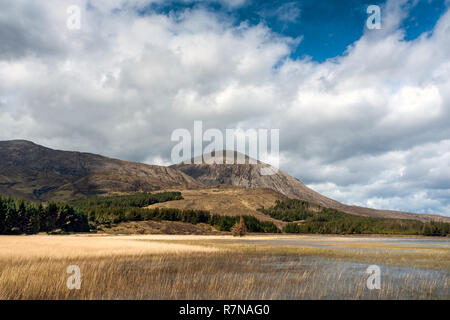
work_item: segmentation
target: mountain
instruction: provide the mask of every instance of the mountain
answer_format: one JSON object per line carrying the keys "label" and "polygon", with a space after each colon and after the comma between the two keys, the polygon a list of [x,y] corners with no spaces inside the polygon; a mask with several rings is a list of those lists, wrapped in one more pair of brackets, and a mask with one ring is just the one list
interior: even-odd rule
{"label": "mountain", "polygon": [[180,187],[188,189],[204,186],[191,177],[175,169],[162,166],[149,165],[112,159],[98,155],[87,153],[53,150],[24,140],[14,140],[12,141],[0,141],[0,194],[23,198],[30,200],[62,200],[75,199],[91,195],[152,191],[174,187]]}
{"label": "mountain", "polygon": [[[170,167],[179,170],[208,186],[214,186],[222,184],[228,184],[234,186],[248,188],[266,188],[274,190],[286,196],[305,200],[322,206],[331,208],[339,205],[339,202],[328,198],[310,189],[297,179],[292,177],[280,170],[274,170],[270,165],[254,160],[247,156],[234,151],[234,158],[230,158],[223,154],[223,164],[218,164],[214,163],[208,164],[199,157],[191,159],[191,164],[179,164],[173,165]],[[241,164],[237,164],[237,159],[239,155],[244,159],[245,163]],[[267,175],[262,173],[271,172],[275,174]],[[194,163],[202,161],[197,165]]]}
{"label": "mountain", "polygon": [[[417,214],[387,210],[380,210],[346,205],[317,193],[306,186],[300,181],[279,170],[270,175],[264,175],[263,171],[271,171],[273,167],[240,154],[245,160],[243,164],[234,164],[239,154],[235,152],[232,159],[223,156],[224,164],[208,164],[202,161],[198,164],[179,164],[168,167],[124,161],[88,153],[54,150],[23,140],[0,141],[0,194],[37,201],[61,201],[81,198],[93,195],[115,194],[164,190],[181,190],[186,198],[177,202],[167,202],[164,206],[178,206],[202,209],[216,207],[213,211],[222,214],[239,214],[243,210],[253,215],[258,215],[257,209],[263,206],[267,207],[273,205],[275,200],[288,197],[304,200],[321,207],[332,208],[352,214],[364,216],[421,220],[426,221],[434,220],[450,222],[450,218],[434,215]],[[228,185],[234,188],[221,187],[216,188],[220,185]]]}
{"label": "mountain", "polygon": [[[285,196],[298,199],[304,200],[322,207],[331,208],[355,215],[386,218],[411,219],[425,221],[446,221],[450,222],[450,218],[437,215],[418,214],[389,210],[379,210],[363,207],[346,205],[322,195],[305,186],[302,182],[280,170],[275,171],[267,164],[252,159],[245,155],[234,152],[234,157],[227,157],[226,151],[221,154],[223,159],[222,164],[210,163],[206,163],[201,156],[191,159],[191,164],[184,163],[173,165],[170,167],[181,171],[192,177],[198,181],[208,186],[215,186],[223,184],[227,184],[238,187],[249,188],[266,188],[274,190]],[[263,169],[267,172],[271,170],[275,173],[271,175],[262,175]],[[237,164],[238,155],[244,159],[245,163]]]}

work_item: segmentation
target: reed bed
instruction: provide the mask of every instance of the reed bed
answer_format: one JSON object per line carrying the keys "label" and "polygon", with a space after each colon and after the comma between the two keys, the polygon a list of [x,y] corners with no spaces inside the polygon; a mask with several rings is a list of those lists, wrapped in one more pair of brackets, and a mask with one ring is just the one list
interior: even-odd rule
{"label": "reed bed", "polygon": [[[141,239],[96,237],[88,239],[81,237],[67,237],[34,239],[26,250],[19,246],[26,244],[25,240],[11,237],[11,240],[0,239],[0,291],[0,299],[450,299],[448,288],[450,275],[449,270],[427,269],[382,265],[381,290],[369,290],[366,285],[368,274],[364,273],[369,263],[347,261],[309,249],[287,252],[242,248],[218,248],[165,243],[156,240],[150,245]],[[78,265],[81,271],[81,289],[68,289],[66,283],[69,276],[66,271],[68,265]],[[7,241],[23,251],[14,253],[13,247],[1,251]],[[48,246],[55,238],[59,242],[58,246]],[[75,249],[75,239],[80,245]],[[30,240],[34,237],[22,237]]]}

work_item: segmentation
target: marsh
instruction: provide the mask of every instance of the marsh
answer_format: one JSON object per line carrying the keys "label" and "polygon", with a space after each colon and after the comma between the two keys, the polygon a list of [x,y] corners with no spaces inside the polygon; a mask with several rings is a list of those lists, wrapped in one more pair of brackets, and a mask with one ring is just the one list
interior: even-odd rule
{"label": "marsh", "polygon": [[[132,236],[88,235],[53,236],[38,235],[34,236],[0,236],[0,299],[7,299],[450,299],[449,289],[450,269],[450,240],[422,237],[379,237],[256,235],[237,238],[226,235],[213,236],[149,235]],[[78,265],[81,271],[81,290],[69,290],[65,284],[70,275],[65,271],[69,265]],[[367,287],[367,270],[370,265],[378,265],[381,271],[381,288],[372,290]]]}

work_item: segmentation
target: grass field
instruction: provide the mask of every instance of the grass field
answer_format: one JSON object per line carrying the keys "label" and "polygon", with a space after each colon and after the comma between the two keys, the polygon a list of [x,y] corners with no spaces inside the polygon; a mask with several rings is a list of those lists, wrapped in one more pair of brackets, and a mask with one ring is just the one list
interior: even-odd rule
{"label": "grass field", "polygon": [[[450,259],[450,243],[448,239],[416,238],[310,236],[265,235],[234,238],[226,235],[210,236],[143,235],[125,236],[89,235],[54,236],[0,236],[0,299],[449,299]],[[381,289],[369,290],[366,285],[367,276],[366,269],[371,263],[381,267]],[[70,275],[66,271],[69,265],[79,266],[81,273],[81,289],[68,290],[66,283]]]}

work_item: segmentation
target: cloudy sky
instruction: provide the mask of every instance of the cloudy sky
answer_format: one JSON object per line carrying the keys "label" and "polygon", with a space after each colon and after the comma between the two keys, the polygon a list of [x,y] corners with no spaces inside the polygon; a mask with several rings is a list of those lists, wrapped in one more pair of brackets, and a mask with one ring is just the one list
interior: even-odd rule
{"label": "cloudy sky", "polygon": [[[174,142],[170,141],[171,132],[179,127],[192,130],[194,120],[202,120],[205,128],[280,128],[281,169],[296,177],[315,190],[346,203],[381,208],[450,215],[450,0],[390,1],[282,1],[220,0],[211,1],[85,0],[0,1],[0,140],[26,139],[57,149],[86,151],[149,164],[169,164]],[[381,30],[366,29],[367,7],[370,3],[381,6]],[[72,30],[67,27],[69,5],[77,5],[81,10],[80,30]]]}

